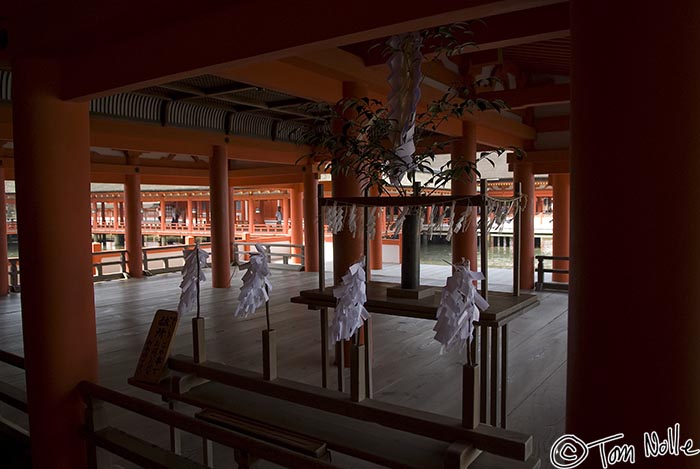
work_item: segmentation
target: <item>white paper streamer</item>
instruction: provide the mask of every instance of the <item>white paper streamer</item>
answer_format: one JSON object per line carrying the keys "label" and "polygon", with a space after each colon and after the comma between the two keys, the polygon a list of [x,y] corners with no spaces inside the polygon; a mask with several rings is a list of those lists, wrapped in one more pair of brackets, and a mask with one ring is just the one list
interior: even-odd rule
{"label": "white paper streamer", "polygon": [[260,244],[256,244],[257,253],[251,253],[249,262],[241,267],[248,268],[242,279],[243,283],[239,296],[239,303],[234,313],[235,317],[241,316],[246,317],[254,313],[262,305],[269,300],[269,292],[272,288],[268,278],[270,272],[265,247]]}
{"label": "white paper streamer", "polygon": [[405,207],[401,209],[400,208],[400,213],[393,226],[394,234],[394,236],[398,236],[398,234],[400,234],[406,216],[409,210],[409,207]]}
{"label": "white paper streamer", "polygon": [[344,207],[338,207],[334,202],[334,205],[330,207],[327,207],[327,213],[326,217],[329,230],[332,234],[336,234],[342,231],[344,218]]}
{"label": "white paper streamer", "polygon": [[364,305],[367,300],[365,280],[366,276],[362,261],[350,266],[347,272],[342,278],[342,283],[333,289],[333,294],[337,301],[335,309],[335,316],[330,328],[330,337],[336,342],[343,340],[348,340],[362,325],[364,320],[369,319],[369,314]]}
{"label": "white paper streamer", "polygon": [[437,322],[433,330],[436,331],[435,339],[442,344],[441,354],[456,348],[463,351],[468,343],[473,339],[474,321],[478,321],[481,310],[485,310],[490,306],[477,291],[472,282],[485,279],[483,273],[470,271],[469,260],[453,265],[455,270],[452,276],[448,277],[446,284],[442,291],[440,302],[436,316]]}
{"label": "white paper streamer", "polygon": [[456,206],[456,201],[453,201],[450,208],[450,220],[447,231],[446,236],[446,241],[450,241],[452,237],[454,224],[455,224]]}
{"label": "white paper streamer", "polygon": [[353,204],[350,209],[347,223],[349,231],[352,233],[353,239],[356,237],[357,227],[357,205]]}
{"label": "white paper streamer", "polygon": [[381,213],[381,208],[374,206],[370,206],[368,212],[367,229],[368,239],[373,240],[376,234],[377,216],[377,212]]}
{"label": "white paper streamer", "polygon": [[[196,304],[197,300],[197,283],[207,280],[202,269],[206,267],[206,261],[210,254],[197,245],[193,248],[185,253],[185,263],[182,269],[182,273],[183,279],[180,285],[181,291],[180,301],[177,308],[178,314],[186,314],[191,310],[192,306]],[[199,261],[199,269],[197,266],[197,258]]]}
{"label": "white paper streamer", "polygon": [[466,210],[462,212],[462,213],[458,219],[454,226],[453,233],[459,233],[461,229],[462,230],[465,220],[467,216],[467,212]]}

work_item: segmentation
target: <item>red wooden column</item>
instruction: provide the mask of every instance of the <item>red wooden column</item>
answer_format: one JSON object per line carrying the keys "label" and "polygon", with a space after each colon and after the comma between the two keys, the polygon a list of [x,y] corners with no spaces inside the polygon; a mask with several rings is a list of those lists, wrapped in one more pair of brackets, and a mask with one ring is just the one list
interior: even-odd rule
{"label": "red wooden column", "polygon": [[[140,187],[141,181],[141,177],[138,168],[134,168],[134,172],[125,176],[125,182],[124,186],[125,194],[125,245],[128,255],[128,266],[130,277],[139,278],[143,277],[143,252],[142,247],[143,243],[142,234],[142,212],[141,191]],[[127,161],[128,165],[138,166],[139,162],[139,156],[137,153],[127,152]]]}
{"label": "red wooden column", "polygon": [[[363,229],[358,229],[355,238],[345,225],[342,231],[333,236],[333,267],[335,283],[339,283],[350,266],[361,259],[363,255]],[[356,175],[351,173],[347,174],[336,173],[332,177],[332,191],[333,197],[357,197],[362,196],[361,184]],[[359,98],[367,96],[367,89],[366,85],[354,82],[343,82],[343,98]],[[357,208],[358,227],[363,227],[363,209]]]}
{"label": "red wooden column", "polygon": [[312,164],[308,164],[304,167],[303,200],[304,232],[305,256],[305,272],[318,272],[319,268],[319,242],[323,246],[324,240],[319,240],[318,233],[318,210],[317,187],[318,181],[314,173]]}
{"label": "red wooden column", "polygon": [[186,227],[188,232],[192,231],[194,227],[193,218],[193,202],[190,196],[189,195],[186,201]]}
{"label": "red wooden column", "polygon": [[[553,212],[553,256],[569,256],[570,220],[570,178],[569,174],[553,174],[549,176],[552,182],[553,190],[554,205]],[[568,282],[569,278],[569,274],[552,273],[553,281],[564,282]],[[553,260],[553,268],[558,269],[567,269],[569,266],[569,262]]]}
{"label": "red wooden column", "polygon": [[[700,313],[700,225],[694,218],[700,198],[700,164],[699,143],[700,61],[685,59],[697,55],[700,33],[694,18],[700,17],[700,2],[683,0],[666,4],[572,0],[571,7],[572,58],[571,235],[571,282],[569,299],[566,430],[587,441],[623,432],[626,438],[606,445],[633,444],[637,450],[636,468],[697,468],[697,456],[644,457],[642,442],[644,432],[656,431],[663,442],[668,428],[680,424],[680,445],[691,439],[696,450],[700,433],[700,376],[698,372]],[[623,86],[613,87],[603,72],[612,67],[618,70],[641,70]],[[611,206],[633,208],[640,214],[664,214],[652,220],[621,214],[620,210],[602,208]],[[616,175],[613,192],[600,185],[607,175]],[[590,106],[592,95],[597,103],[612,103],[603,110]],[[591,468],[600,454],[591,450]],[[660,39],[672,31],[673,43]],[[667,87],[670,77],[680,77]]]}
{"label": "red wooden column", "polygon": [[228,160],[226,146],[213,146],[213,151],[210,160],[209,176],[210,180],[210,199],[209,210],[212,214],[211,219],[211,248],[212,284],[213,288],[228,288],[230,284],[230,237],[228,167]]}
{"label": "red wooden column", "polygon": [[534,215],[535,203],[533,164],[528,162],[519,161],[514,164],[514,183],[521,182],[522,192],[527,198],[526,206],[521,215],[521,230],[520,247],[521,263],[520,282],[521,288],[528,289],[534,288]]}
{"label": "red wooden column", "polygon": [[293,216],[289,214],[293,209],[290,210],[290,204],[292,204],[291,196],[287,197],[286,193],[281,202],[283,232],[283,233],[288,234],[289,232],[289,224],[290,216],[293,220]]}
{"label": "red wooden column", "polygon": [[[369,261],[370,269],[379,270],[383,268],[382,236],[384,229],[384,227],[382,223],[384,215],[384,207],[378,207],[375,215],[376,219],[376,230],[374,239],[370,240]],[[379,190],[373,187],[370,192],[370,196],[379,196]]]}
{"label": "red wooden column", "polygon": [[37,468],[77,468],[86,466],[86,450],[82,434],[84,407],[76,385],[83,380],[96,381],[98,376],[95,310],[93,292],[90,216],[90,191],[89,116],[88,103],[63,102],[58,98],[60,78],[59,66],[51,60],[17,60],[12,63],[13,78],[12,103],[18,221],[22,266],[22,286],[21,303],[32,465]]}
{"label": "red wooden column", "polygon": [[4,167],[0,161],[0,297],[9,294],[9,279],[7,233],[6,206],[5,179]]}
{"label": "red wooden column", "polygon": [[[476,207],[471,209],[472,222],[467,231],[452,234],[452,262],[456,263],[466,259],[470,261],[470,269],[476,271],[478,267],[477,260]],[[477,150],[476,135],[476,124],[465,120],[462,124],[462,137],[453,142],[452,147],[451,159],[453,167],[463,167],[467,162],[475,163]],[[464,173],[461,178],[452,181],[451,191],[452,195],[476,195],[476,175],[468,176]],[[457,216],[459,217],[466,206],[457,206]]]}
{"label": "red wooden column", "polygon": [[[291,187],[290,194],[291,229],[291,244],[303,244],[303,213],[302,198],[303,184],[296,184]],[[296,264],[300,263],[300,258],[294,258],[290,261]],[[291,251],[295,253],[300,253],[300,249],[296,248]]]}

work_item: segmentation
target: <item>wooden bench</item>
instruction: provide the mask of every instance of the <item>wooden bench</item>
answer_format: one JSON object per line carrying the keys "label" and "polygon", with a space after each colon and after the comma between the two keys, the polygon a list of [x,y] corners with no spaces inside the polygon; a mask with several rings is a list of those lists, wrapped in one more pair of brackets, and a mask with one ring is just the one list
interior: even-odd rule
{"label": "wooden bench", "polygon": [[[531,455],[532,439],[518,433],[483,425],[470,429],[462,427],[460,420],[371,400],[352,402],[347,394],[278,378],[272,382],[263,380],[259,374],[210,362],[195,364],[187,357],[173,357],[169,362],[171,370],[190,375],[173,381],[184,385],[162,385],[159,392],[167,398],[211,411],[216,411],[234,419],[242,419],[326,444],[327,449],[388,467],[429,469],[434,468],[511,469],[537,469],[541,463]],[[464,460],[464,455],[479,456],[474,460]],[[497,453],[469,452],[471,448]],[[158,392],[153,386],[143,388]]]}
{"label": "wooden bench", "polygon": [[[210,409],[205,409],[195,414],[195,418],[214,424],[239,433],[245,434],[314,458],[330,461],[330,455],[324,442],[306,437],[277,427],[241,416]],[[233,452],[239,468],[246,469],[254,466],[257,459],[243,451],[237,449]]]}

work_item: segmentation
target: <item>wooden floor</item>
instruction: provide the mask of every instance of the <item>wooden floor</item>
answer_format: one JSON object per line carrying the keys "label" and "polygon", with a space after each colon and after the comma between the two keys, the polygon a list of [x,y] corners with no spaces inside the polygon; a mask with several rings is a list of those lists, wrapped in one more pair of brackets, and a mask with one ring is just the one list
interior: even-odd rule
{"label": "wooden floor", "polygon": [[[541,304],[510,324],[508,384],[509,388],[509,428],[534,435],[536,449],[545,467],[549,467],[548,456],[549,445],[563,432],[566,364],[567,294],[546,292],[538,294]],[[439,355],[440,346],[433,338],[432,321],[374,315],[375,358],[374,367],[375,398],[428,411],[460,417],[461,365],[456,354]],[[132,375],[153,315],[157,309],[176,309],[179,297],[180,274],[165,274],[143,279],[117,280],[95,284],[101,384],[123,392],[157,402],[154,396],[127,385],[126,379]],[[279,373],[282,377],[320,385],[320,325],[318,313],[288,301],[301,290],[317,287],[318,275],[313,273],[273,271],[271,302],[272,325],[278,332]],[[202,313],[207,319],[207,339],[209,359],[257,371],[261,370],[261,331],[264,327],[264,313],[244,320],[233,318],[241,275],[236,272],[230,289],[212,289],[207,282],[202,288]],[[23,354],[19,294],[0,299],[0,349]],[[164,447],[167,443],[167,432],[163,426],[128,413],[111,411],[110,424],[146,437]],[[173,353],[191,354],[191,331],[189,318],[185,317],[180,324]],[[423,266],[422,284],[443,285],[450,266]],[[8,366],[0,365],[0,380],[23,388],[24,374]],[[490,288],[508,290],[510,271],[492,271]],[[183,442],[185,453],[195,458],[200,450],[200,442],[190,437]],[[376,280],[397,280],[398,267],[373,272]],[[231,466],[232,455],[224,449],[215,452],[217,467]],[[339,455],[334,461],[350,467],[375,467],[368,464],[360,465]],[[102,467],[132,467],[114,458]],[[10,410],[4,407],[1,413],[17,418]]]}

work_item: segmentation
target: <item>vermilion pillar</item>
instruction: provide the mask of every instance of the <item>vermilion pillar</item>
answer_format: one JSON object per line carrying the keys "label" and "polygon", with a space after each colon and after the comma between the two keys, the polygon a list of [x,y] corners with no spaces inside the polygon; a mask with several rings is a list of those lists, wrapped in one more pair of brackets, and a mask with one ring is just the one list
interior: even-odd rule
{"label": "vermilion pillar", "polygon": [[520,284],[523,289],[530,289],[534,288],[534,212],[535,207],[534,178],[532,163],[519,161],[514,164],[514,183],[521,183],[522,192],[527,198],[525,208],[521,214],[521,228],[520,249],[521,261]]}
{"label": "vermilion pillar", "polygon": [[5,295],[9,294],[8,261],[7,230],[6,213],[5,173],[1,161],[0,164],[0,295]]}
{"label": "vermilion pillar", "polygon": [[[125,193],[125,245],[128,255],[128,267],[130,276],[136,278],[141,278],[143,275],[143,256],[142,221],[141,182],[141,178],[138,167],[135,167],[133,173],[126,175],[124,187]],[[128,152],[127,157],[127,163],[132,166],[136,166],[139,164],[139,155],[136,153]]]}
{"label": "vermilion pillar", "polygon": [[[358,229],[354,238],[348,227],[344,225],[343,230],[333,236],[333,267],[335,283],[339,283],[342,277],[353,263],[358,262],[363,256],[363,209],[357,208]],[[358,197],[362,195],[361,184],[356,175],[351,173],[345,174],[337,173],[332,176],[332,189],[333,197]],[[367,96],[367,89],[365,85],[352,82],[343,82],[343,98],[360,98]]]}
{"label": "vermilion pillar", "polygon": [[293,215],[290,215],[290,204],[293,203],[290,196],[289,198],[285,195],[281,200],[282,221],[283,227],[283,233],[288,234],[289,232],[289,224],[290,216],[293,218]]}
{"label": "vermilion pillar", "polygon": [[228,288],[230,284],[230,240],[228,166],[228,161],[226,147],[217,145],[213,147],[212,155],[210,159],[210,192],[211,232],[211,248],[212,284],[213,288]]}
{"label": "vermilion pillar", "polygon": [[[291,244],[303,244],[303,226],[302,219],[303,215],[302,196],[303,185],[301,184],[293,185],[290,191],[291,232]],[[291,251],[295,253],[300,253],[301,249],[295,248]],[[300,263],[299,258],[293,258],[292,263]]]}
{"label": "vermilion pillar", "polygon": [[[550,178],[553,188],[554,207],[553,220],[553,256],[569,256],[570,218],[570,179],[569,174],[551,174]],[[552,273],[553,281],[564,282],[568,282],[569,278],[568,274],[556,273]],[[569,263],[565,261],[553,260],[553,269],[568,269]]]}
{"label": "vermilion pillar", "polygon": [[64,102],[58,98],[59,68],[55,62],[46,60],[17,60],[12,63],[13,78],[12,103],[18,222],[22,266],[22,286],[21,303],[32,465],[37,468],[85,468],[86,449],[82,435],[84,407],[77,391],[77,384],[83,380],[96,381],[98,372],[95,315],[93,292],[90,215],[89,103]]}
{"label": "vermilion pillar", "polygon": [[313,171],[313,165],[307,164],[304,168],[303,197],[304,233],[305,255],[305,272],[318,272],[319,268],[319,242],[323,243],[323,240],[319,240],[318,233],[318,216],[317,181],[316,176]]}
{"label": "vermilion pillar", "polygon": [[[700,2],[681,0],[661,5],[653,2],[607,2],[600,0],[572,0],[571,7],[572,58],[571,235],[571,273],[568,326],[567,430],[588,441],[623,432],[624,442],[637,446],[636,468],[697,468],[699,457],[673,456],[645,458],[642,445],[643,432],[657,431],[662,442],[669,426],[680,424],[680,446],[690,439],[697,450],[700,437],[700,374],[698,370],[700,318],[700,224],[695,219],[700,198],[700,114],[696,106],[700,99],[700,61],[687,59],[696,56],[700,35],[695,18],[700,17]],[[610,78],[600,70],[637,70],[624,86],[610,86]],[[600,183],[606,175],[616,175],[613,191]],[[608,103],[604,110],[590,105],[593,95],[596,103]],[[598,459],[598,451],[591,450],[591,461]],[[673,40],[659,40],[672,34]]]}
{"label": "vermilion pillar", "polygon": [[194,227],[193,218],[193,202],[189,196],[186,202],[186,211],[187,209],[186,218],[186,223],[187,231],[191,232],[192,231]]}
{"label": "vermilion pillar", "polygon": [[[378,207],[375,215],[376,221],[376,226],[375,237],[370,242],[370,249],[369,253],[370,261],[369,260],[370,269],[378,270],[383,268],[383,260],[382,241],[383,227],[382,222],[384,214],[382,207]],[[370,192],[370,196],[379,196],[379,190],[373,187]]]}
{"label": "vermilion pillar", "polygon": [[[471,224],[466,231],[452,234],[452,263],[461,262],[463,258],[470,261],[471,270],[477,270],[477,261],[476,208],[470,208]],[[462,126],[462,138],[456,140],[452,145],[451,159],[453,167],[463,167],[468,163],[475,163],[477,150],[476,135],[476,124],[465,120]],[[452,195],[476,195],[476,175],[471,174],[463,174],[461,178],[453,180],[451,188]],[[458,205],[456,209],[458,218],[467,207]]]}

